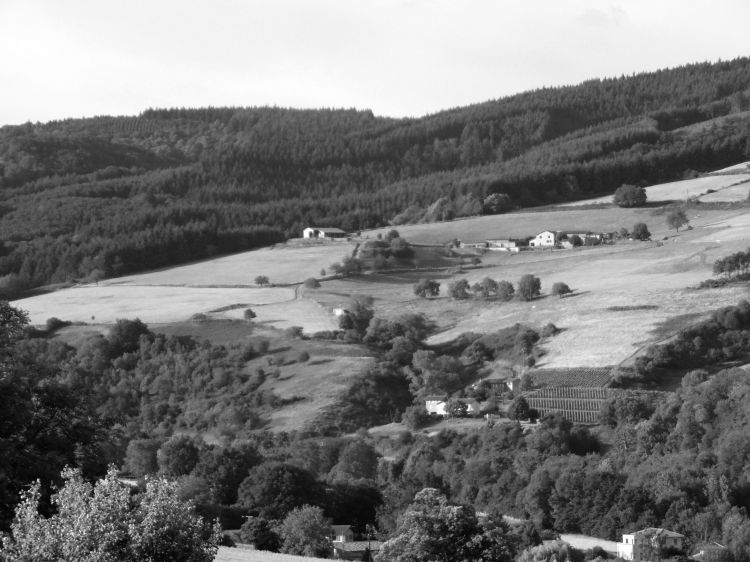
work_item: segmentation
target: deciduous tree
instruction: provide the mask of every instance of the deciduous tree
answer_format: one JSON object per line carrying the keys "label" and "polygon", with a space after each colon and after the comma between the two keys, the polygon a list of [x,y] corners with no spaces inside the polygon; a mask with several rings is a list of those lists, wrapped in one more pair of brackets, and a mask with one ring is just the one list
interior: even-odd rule
{"label": "deciduous tree", "polygon": [[540,295],[541,289],[541,282],[539,278],[531,274],[524,274],[519,281],[517,294],[522,301],[529,301]]}

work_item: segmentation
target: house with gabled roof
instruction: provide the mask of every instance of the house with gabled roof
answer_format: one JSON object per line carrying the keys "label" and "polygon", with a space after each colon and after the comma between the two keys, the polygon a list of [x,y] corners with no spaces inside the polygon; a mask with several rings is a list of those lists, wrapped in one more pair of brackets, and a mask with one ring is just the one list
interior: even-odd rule
{"label": "house with gabled roof", "polygon": [[346,232],[338,228],[309,227],[308,227],[303,230],[303,238],[310,239],[316,238],[323,239],[344,238],[347,236]]}
{"label": "house with gabled roof", "polygon": [[637,562],[658,562],[679,553],[684,553],[686,545],[686,537],[679,533],[661,528],[651,527],[629,534],[622,534],[623,540],[617,546],[617,556],[625,560],[631,560]]}

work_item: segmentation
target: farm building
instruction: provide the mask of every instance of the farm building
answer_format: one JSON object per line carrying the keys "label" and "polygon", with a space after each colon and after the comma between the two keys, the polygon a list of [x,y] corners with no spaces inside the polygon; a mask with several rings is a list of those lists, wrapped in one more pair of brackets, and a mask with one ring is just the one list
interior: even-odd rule
{"label": "farm building", "polygon": [[529,246],[536,248],[550,248],[554,247],[558,244],[559,238],[557,232],[547,230],[540,233],[536,235],[533,239],[529,241]]}
{"label": "farm building", "polygon": [[345,238],[347,235],[345,231],[337,228],[330,228],[308,227],[303,230],[303,238],[309,239],[316,238],[326,239],[339,238]]}
{"label": "farm building", "polygon": [[332,541],[337,542],[341,542],[352,541],[354,538],[354,534],[352,530],[351,525],[332,525],[333,534]]}
{"label": "farm building", "polygon": [[519,251],[521,247],[526,245],[526,241],[519,239],[487,239],[487,250],[502,251]]}
{"label": "farm building", "polygon": [[622,542],[617,544],[617,556],[625,560],[644,561],[661,560],[679,553],[684,553],[685,543],[685,536],[679,533],[659,528],[647,528],[631,534],[623,534]]}
{"label": "farm building", "polygon": [[[447,407],[450,400],[443,396],[427,396],[425,399],[425,408],[428,414],[444,416],[448,415]],[[479,413],[480,409],[479,403],[475,400],[467,398],[456,398],[455,400],[466,404],[468,414],[472,414]]]}
{"label": "farm building", "polygon": [[468,243],[464,242],[461,242],[459,247],[463,248],[478,249],[482,250],[487,249],[488,245],[487,242],[472,242]]}

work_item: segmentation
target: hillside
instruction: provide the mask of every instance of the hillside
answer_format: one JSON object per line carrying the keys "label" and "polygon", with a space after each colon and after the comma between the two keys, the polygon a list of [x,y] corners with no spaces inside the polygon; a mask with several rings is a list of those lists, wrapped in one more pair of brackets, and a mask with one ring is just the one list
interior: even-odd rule
{"label": "hillside", "polygon": [[213,257],[279,242],[311,224],[337,226],[351,232],[398,222],[427,222],[579,199],[610,193],[622,183],[651,184],[733,164],[746,158],[750,105],[750,58],[711,64],[697,64],[633,76],[590,81],[571,87],[538,90],[412,119],[384,119],[368,111],[261,108],[153,109],[131,117],[100,117],[0,128],[0,290],[7,298],[46,284],[99,279]]}

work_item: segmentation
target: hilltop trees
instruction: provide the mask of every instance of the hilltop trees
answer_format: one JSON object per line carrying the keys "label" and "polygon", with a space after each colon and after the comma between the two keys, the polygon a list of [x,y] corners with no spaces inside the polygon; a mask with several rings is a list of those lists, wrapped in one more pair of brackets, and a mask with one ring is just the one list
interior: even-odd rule
{"label": "hilltop trees", "polygon": [[632,185],[622,185],[614,192],[613,201],[618,207],[640,207],[645,205],[647,198],[645,188]]}

